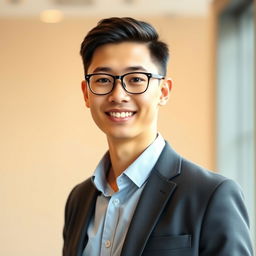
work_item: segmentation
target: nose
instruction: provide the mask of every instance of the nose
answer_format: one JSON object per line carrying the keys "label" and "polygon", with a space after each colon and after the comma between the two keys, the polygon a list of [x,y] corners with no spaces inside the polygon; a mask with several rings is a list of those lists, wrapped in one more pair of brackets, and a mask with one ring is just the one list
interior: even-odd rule
{"label": "nose", "polygon": [[109,102],[115,102],[117,103],[128,102],[130,98],[129,94],[126,92],[121,83],[121,80],[116,78],[115,85],[112,92],[110,93],[108,98]]}

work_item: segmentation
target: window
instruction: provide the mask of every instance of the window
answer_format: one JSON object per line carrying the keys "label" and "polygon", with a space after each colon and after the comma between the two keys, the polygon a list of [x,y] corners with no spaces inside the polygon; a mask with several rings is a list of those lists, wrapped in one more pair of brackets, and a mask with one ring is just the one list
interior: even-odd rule
{"label": "window", "polygon": [[219,16],[218,27],[217,66],[217,166],[222,174],[235,180],[240,184],[244,192],[246,205],[249,212],[252,236],[255,245],[256,244],[255,227],[256,222],[255,217],[255,188],[256,184],[255,159],[255,86],[254,74],[255,66],[255,56],[253,10],[253,1],[234,0],[229,2],[229,5],[223,10]]}

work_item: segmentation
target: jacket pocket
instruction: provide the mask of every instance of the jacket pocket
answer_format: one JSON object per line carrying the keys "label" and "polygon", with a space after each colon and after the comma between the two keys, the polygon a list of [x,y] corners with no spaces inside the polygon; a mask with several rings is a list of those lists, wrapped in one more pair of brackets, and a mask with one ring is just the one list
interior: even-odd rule
{"label": "jacket pocket", "polygon": [[145,248],[145,252],[149,250],[172,250],[186,248],[191,248],[191,235],[179,235],[175,236],[171,235],[173,236],[156,236],[149,238]]}

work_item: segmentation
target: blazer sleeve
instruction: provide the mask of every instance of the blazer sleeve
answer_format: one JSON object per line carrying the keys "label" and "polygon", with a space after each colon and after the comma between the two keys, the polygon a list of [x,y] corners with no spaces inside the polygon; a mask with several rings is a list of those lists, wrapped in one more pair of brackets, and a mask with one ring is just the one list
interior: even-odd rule
{"label": "blazer sleeve", "polygon": [[243,197],[240,187],[233,181],[227,179],[217,186],[209,201],[208,205],[205,212],[201,230],[200,241],[199,256],[213,256],[211,255],[220,256],[252,256],[253,252],[249,229],[249,218],[244,204]]}

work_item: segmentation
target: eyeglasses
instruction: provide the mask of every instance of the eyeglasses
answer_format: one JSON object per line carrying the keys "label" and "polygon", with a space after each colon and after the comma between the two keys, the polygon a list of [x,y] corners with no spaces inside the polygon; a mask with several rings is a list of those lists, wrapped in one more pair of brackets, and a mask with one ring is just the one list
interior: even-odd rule
{"label": "eyeglasses", "polygon": [[164,76],[156,74],[149,73],[143,72],[132,72],[121,75],[122,76],[117,76],[105,73],[99,73],[87,74],[85,77],[86,80],[92,93],[96,95],[104,95],[108,94],[112,92],[115,86],[116,79],[120,79],[121,80],[121,84],[123,88],[127,93],[134,94],[141,94],[145,92],[148,88],[150,79],[153,78],[159,79],[164,79]]}

